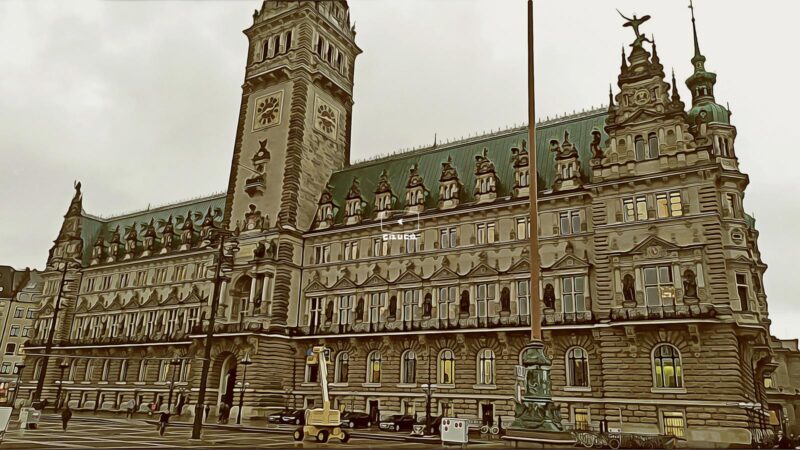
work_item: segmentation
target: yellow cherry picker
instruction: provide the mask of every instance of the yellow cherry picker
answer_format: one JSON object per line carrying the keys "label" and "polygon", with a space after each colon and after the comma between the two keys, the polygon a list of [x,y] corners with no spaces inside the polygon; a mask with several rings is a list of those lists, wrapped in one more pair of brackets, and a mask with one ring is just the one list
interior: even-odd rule
{"label": "yellow cherry picker", "polygon": [[293,434],[294,441],[301,441],[308,437],[315,437],[317,442],[326,443],[330,438],[337,439],[344,443],[348,442],[350,438],[349,433],[341,427],[340,411],[336,409],[331,409],[328,389],[327,372],[327,365],[330,360],[330,350],[322,346],[314,346],[307,356],[307,365],[318,365],[318,373],[322,391],[323,403],[323,408],[309,409],[305,411],[305,425],[295,430]]}

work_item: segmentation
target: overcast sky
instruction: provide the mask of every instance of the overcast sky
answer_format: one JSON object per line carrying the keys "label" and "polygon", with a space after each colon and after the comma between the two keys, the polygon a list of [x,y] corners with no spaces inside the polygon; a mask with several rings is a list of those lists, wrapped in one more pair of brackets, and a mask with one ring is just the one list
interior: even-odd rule
{"label": "overcast sky", "polygon": [[[235,132],[247,42],[241,31],[252,23],[252,13],[262,0],[220,1],[80,1],[0,0],[0,164],[0,264],[42,268],[67,208],[75,178],[84,182],[84,208],[92,214],[109,215],[225,190]],[[350,0],[362,55],[357,59],[352,152],[354,159],[433,142],[434,133],[445,140],[526,122],[525,35],[525,0]],[[756,217],[763,259],[770,267],[765,278],[774,333],[783,338],[800,336],[794,284],[800,210],[797,185],[800,157],[795,134],[800,96],[797,86],[796,33],[800,2],[764,0],[757,3],[720,0],[695,1],[701,49],[708,58],[706,68],[718,74],[717,101],[729,103],[738,132],[736,147],[742,170],[751,176],[744,207]],[[684,101],[691,98],[682,81],[690,74],[692,49],[689,11],[682,0],[538,0],[536,14],[537,113],[544,118],[606,103],[609,82],[617,83],[621,45],[632,42],[633,30],[624,27],[615,10],[653,17],[641,29],[655,35],[662,64],[676,71]]]}

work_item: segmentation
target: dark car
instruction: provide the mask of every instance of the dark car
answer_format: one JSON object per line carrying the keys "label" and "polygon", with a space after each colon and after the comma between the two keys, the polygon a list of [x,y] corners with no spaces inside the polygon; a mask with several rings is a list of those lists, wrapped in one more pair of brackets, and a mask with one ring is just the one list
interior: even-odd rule
{"label": "dark car", "polygon": [[372,422],[369,414],[362,412],[345,412],[341,414],[341,426],[350,428],[363,427],[372,427]]}
{"label": "dark car", "polygon": [[396,431],[407,430],[411,430],[415,421],[414,417],[409,415],[404,415],[399,414],[395,415],[388,416],[381,420],[379,426],[380,430]]}
{"label": "dark car", "polygon": [[281,423],[288,424],[299,425],[303,425],[305,420],[305,410],[301,409],[296,410],[291,410],[287,413],[281,416]]}
{"label": "dark car", "polygon": [[[442,415],[431,417],[430,428],[426,434],[439,434],[442,419]],[[423,416],[417,420],[417,424],[422,425],[427,425],[426,421],[426,417]]]}
{"label": "dark car", "polygon": [[286,415],[289,415],[295,411],[292,409],[284,409],[279,411],[278,411],[268,415],[268,422],[271,423],[275,423],[279,424],[284,422],[282,422],[282,417]]}

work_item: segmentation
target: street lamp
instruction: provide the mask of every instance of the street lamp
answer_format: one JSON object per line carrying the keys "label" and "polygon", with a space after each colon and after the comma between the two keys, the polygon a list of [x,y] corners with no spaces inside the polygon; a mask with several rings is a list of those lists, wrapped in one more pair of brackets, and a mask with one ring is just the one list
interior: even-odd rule
{"label": "street lamp", "polygon": [[235,235],[227,230],[215,230],[218,237],[218,244],[214,278],[213,279],[213,290],[207,331],[204,348],[203,364],[197,403],[195,409],[195,416],[191,438],[200,439],[203,422],[205,397],[210,369],[211,355],[211,350],[217,310],[219,306],[221,284],[225,278],[221,272],[232,271],[232,265],[223,266],[225,259],[234,257],[239,248]]}
{"label": "street lamp", "polygon": [[172,402],[175,383],[175,377],[177,369],[181,364],[181,359],[173,358],[169,363],[172,367],[172,373],[170,382],[170,386],[168,400],[168,411],[172,412]]}
{"label": "street lamp", "polygon": [[438,386],[435,384],[426,383],[421,385],[421,389],[422,388],[426,395],[426,427],[425,434],[432,433],[431,426],[431,416],[432,396],[433,390]]}
{"label": "street lamp", "polygon": [[52,349],[58,315],[61,308],[61,302],[68,269],[70,268],[70,262],[74,265],[80,266],[80,261],[75,258],[62,261],[59,265],[62,274],[52,318],[49,329],[45,346],[44,354],[41,359],[42,365],[37,382],[36,389],[34,392],[33,401],[36,402],[40,400],[47,373],[49,358]]}
{"label": "street lamp", "polygon": [[55,407],[56,411],[60,410],[62,405],[61,406],[61,401],[63,385],[63,379],[65,370],[71,365],[65,359],[59,364],[60,374],[58,384],[58,389],[57,391]]}
{"label": "street lamp", "polygon": [[26,367],[25,364],[17,363],[15,366],[17,370],[17,378],[15,386],[14,394],[13,399],[11,403],[11,407],[14,408],[19,389],[22,372],[25,367]]}
{"label": "street lamp", "polygon": [[243,373],[242,382],[242,386],[240,390],[239,406],[237,414],[237,424],[241,424],[242,409],[243,405],[244,394],[246,387],[246,374],[247,368],[252,362],[249,353],[246,353],[242,360],[241,359],[240,364],[244,366]]}

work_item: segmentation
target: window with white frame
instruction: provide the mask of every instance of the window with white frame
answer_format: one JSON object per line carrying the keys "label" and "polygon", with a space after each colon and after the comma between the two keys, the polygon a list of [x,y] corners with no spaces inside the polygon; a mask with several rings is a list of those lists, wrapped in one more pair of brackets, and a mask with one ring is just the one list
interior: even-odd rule
{"label": "window with white frame", "polygon": [[345,351],[342,351],[337,354],[335,365],[334,382],[337,383],[347,383],[349,378],[349,352]]}
{"label": "window with white frame", "polygon": [[367,383],[379,384],[381,381],[382,360],[380,351],[373,351],[368,355],[367,362],[367,375],[366,377]]}
{"label": "window with white frame", "polygon": [[330,262],[330,245],[326,244],[327,245],[320,245],[314,246],[314,259],[313,264],[324,264]]}
{"label": "window with white frame", "polygon": [[386,301],[387,296],[387,292],[376,292],[370,294],[369,313],[369,322],[375,324],[380,322],[381,311]]}
{"label": "window with white frame", "polygon": [[84,381],[92,381],[94,369],[94,364],[95,360],[93,359],[88,359],[87,362],[84,377]]}
{"label": "window with white frame", "polygon": [[680,351],[674,346],[670,344],[659,344],[653,349],[652,360],[654,382],[655,388],[683,388],[683,375]]}
{"label": "window with white frame", "polygon": [[478,245],[490,244],[495,242],[495,222],[487,222],[485,223],[480,223],[476,224],[476,236]]}
{"label": "window with white frame", "polygon": [[123,288],[128,287],[130,280],[130,272],[126,272],[120,274],[118,282],[118,286],[119,288]]}
{"label": "window with white frame", "polygon": [[418,253],[421,249],[421,233],[415,233],[409,235],[414,237],[413,238],[404,240],[405,253],[408,254]]}
{"label": "window with white frame", "polygon": [[309,321],[308,325],[311,327],[315,327],[321,324],[322,318],[324,299],[320,297],[313,297],[309,299]]}
{"label": "window with white frame", "polygon": [[108,381],[109,374],[110,370],[110,360],[107,359],[103,361],[103,362],[100,381]]}
{"label": "window with white frame", "polygon": [[175,269],[173,273],[173,280],[176,281],[182,281],[186,279],[186,272],[187,266],[185,265],[180,265],[175,267]]}
{"label": "window with white frame", "polygon": [[417,360],[416,353],[412,350],[407,350],[402,354],[401,365],[401,383],[408,384],[412,384],[416,383],[416,366]]}
{"label": "window with white frame", "polygon": [[516,284],[517,290],[516,290],[518,310],[518,315],[524,317],[530,314],[529,310],[530,304],[530,280],[517,280]]}
{"label": "window with white frame", "polygon": [[148,360],[140,360],[139,371],[137,378],[138,382],[144,382],[146,379],[148,368]]}
{"label": "window with white frame", "polygon": [[454,385],[455,365],[455,357],[453,351],[449,349],[444,349],[439,354],[437,369],[437,380],[439,384],[446,385]]}
{"label": "window with white frame", "polygon": [[664,434],[679,437],[685,437],[685,428],[686,426],[684,413],[681,411],[662,411],[662,426]]}
{"label": "window with white frame", "polygon": [[566,235],[577,234],[581,232],[581,220],[579,210],[573,210],[571,211],[564,211],[559,213],[560,235]]}
{"label": "window with white frame", "polygon": [[356,260],[358,259],[359,250],[358,241],[350,241],[343,244],[343,258],[345,261]]}
{"label": "window with white frame", "polygon": [[494,300],[495,294],[495,285],[492,283],[481,283],[476,286],[476,294],[477,316],[480,317],[488,317],[489,311],[489,304]]}
{"label": "window with white frame", "polygon": [[439,243],[441,249],[456,248],[457,246],[457,229],[454,227],[450,227],[448,228],[444,228],[439,230],[440,234],[440,239]]}
{"label": "window with white frame", "polygon": [[154,272],[152,282],[154,284],[162,284],[166,282],[168,273],[168,268],[164,267],[165,268],[157,268]]}
{"label": "window with white frame", "polygon": [[575,407],[573,410],[573,414],[574,430],[589,430],[589,409],[584,407]]}
{"label": "window with white frame", "polygon": [[748,294],[749,290],[746,274],[740,273],[736,273],[735,276],[737,294],[740,301],[741,309],[743,311],[749,311],[749,298]]}
{"label": "window with white frame", "polygon": [[339,298],[339,325],[347,325],[351,324],[353,316],[353,308],[355,300],[355,295],[340,295]]}
{"label": "window with white frame", "polygon": [[128,360],[122,360],[120,364],[120,369],[118,377],[118,381],[121,382],[125,382],[127,378],[128,364]]}
{"label": "window with white frame", "polygon": [[477,384],[482,385],[495,385],[495,355],[492,349],[483,349],[478,352],[477,371],[478,377]]}
{"label": "window with white frame", "polygon": [[656,210],[658,218],[680,217],[683,216],[683,209],[681,193],[680,191],[672,191],[670,192],[659,193],[655,195],[656,201]]}
{"label": "window with white frame", "polygon": [[420,294],[420,290],[416,289],[408,289],[403,292],[403,321],[412,321],[414,317],[414,312],[415,308],[419,303]]}
{"label": "window with white frame", "polygon": [[655,266],[648,266],[643,268],[645,296],[646,306],[651,306],[674,305],[674,288],[673,284],[672,271],[670,265],[657,265]]}
{"label": "window with white frame", "polygon": [[531,235],[530,234],[530,217],[520,217],[516,219],[516,234],[517,240],[523,240],[530,239]]}
{"label": "window with white frame", "polygon": [[644,221],[648,219],[647,206],[647,200],[646,196],[642,195],[641,196],[631,197],[623,199],[623,218],[624,222]]}
{"label": "window with white frame", "polygon": [[450,286],[448,287],[440,287],[438,290],[438,315],[439,319],[446,320],[450,319],[451,310],[454,309],[450,306],[455,303],[458,297],[457,286]]}
{"label": "window with white frame", "polygon": [[566,276],[562,277],[562,308],[565,313],[571,313],[586,312],[584,275],[578,275],[576,276]]}
{"label": "window with white frame", "polygon": [[588,359],[586,350],[581,347],[572,347],[566,352],[567,374],[567,386],[578,387],[589,387],[588,364]]}

